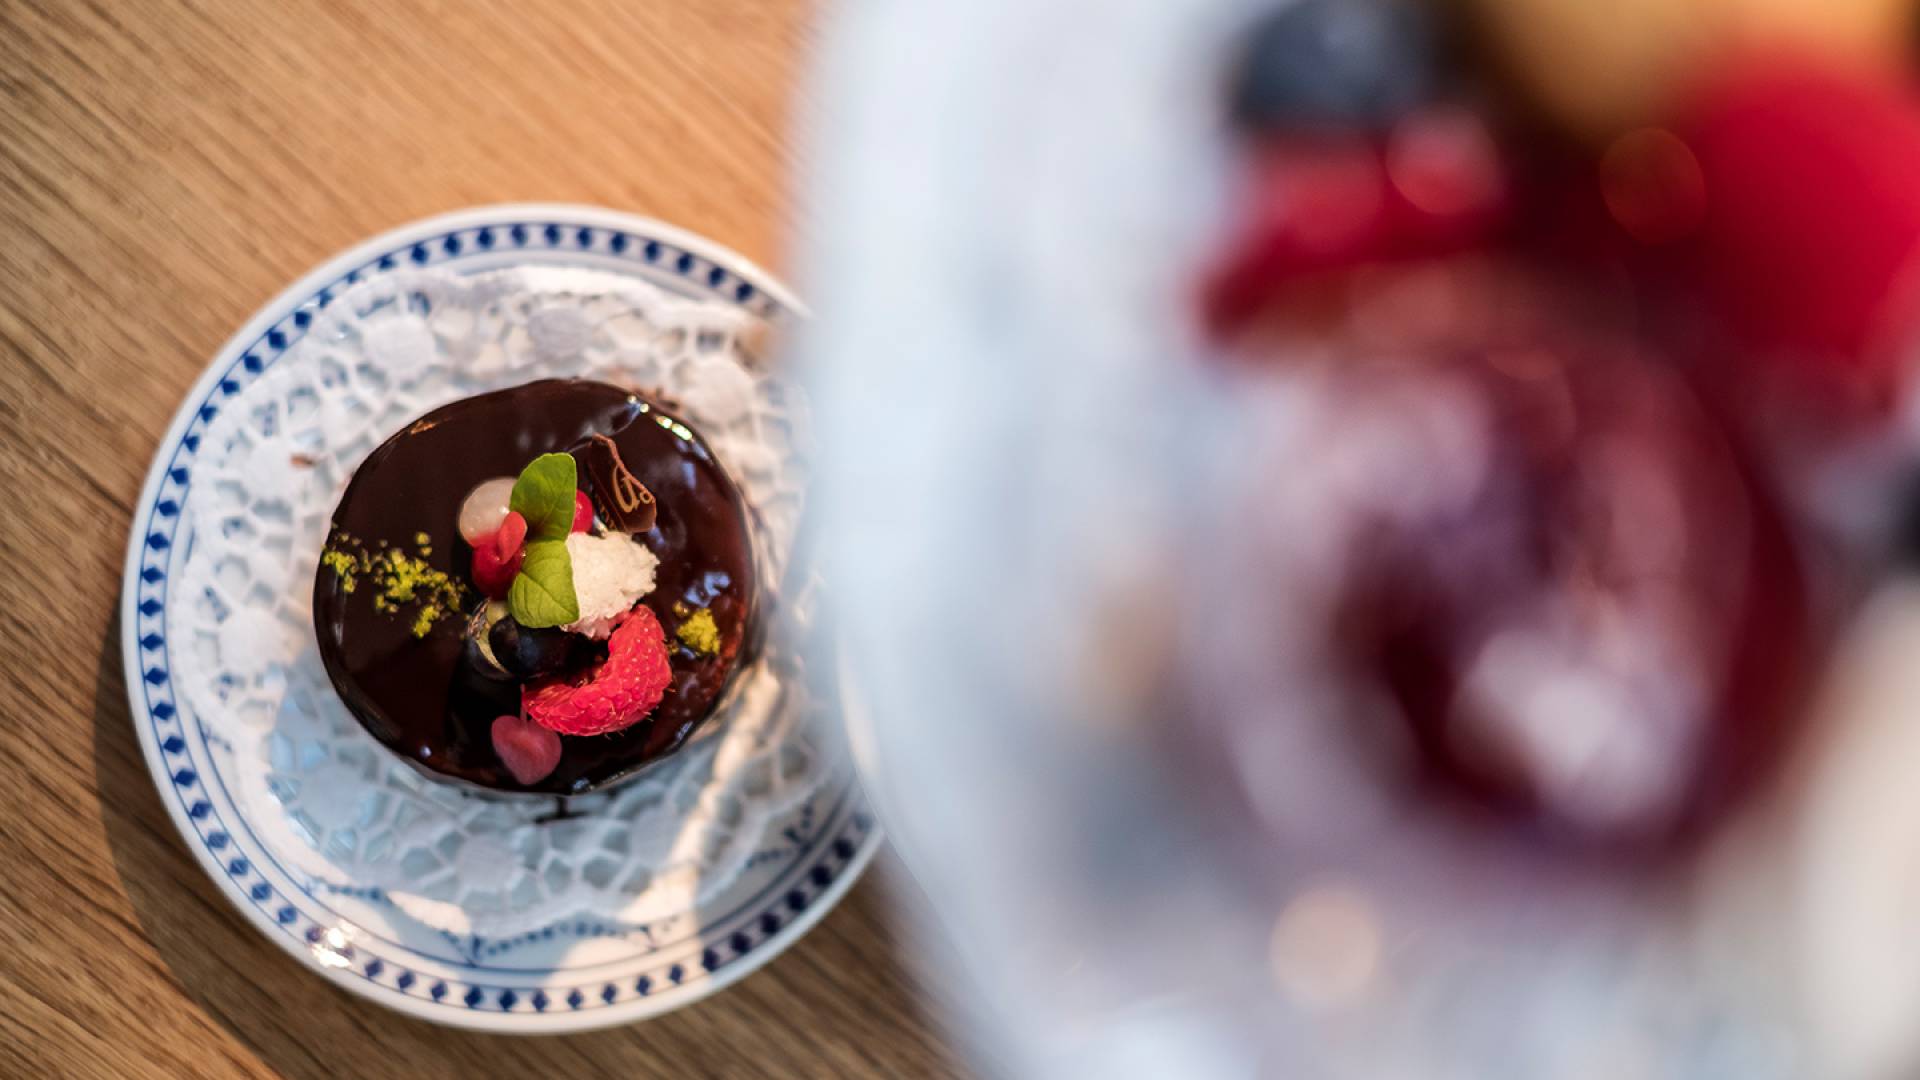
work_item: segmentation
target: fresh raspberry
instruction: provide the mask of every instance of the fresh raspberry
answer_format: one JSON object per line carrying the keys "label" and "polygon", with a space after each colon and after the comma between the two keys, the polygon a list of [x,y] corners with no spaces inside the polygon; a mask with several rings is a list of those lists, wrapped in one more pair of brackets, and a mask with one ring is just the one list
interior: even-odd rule
{"label": "fresh raspberry", "polygon": [[558,680],[523,688],[524,714],[536,723],[566,735],[593,735],[617,732],[639,721],[662,700],[671,679],[664,634],[652,610],[638,605],[611,634],[608,659],[587,673],[583,681]]}
{"label": "fresh raspberry", "polygon": [[1837,384],[1873,402],[1893,399],[1920,308],[1915,275],[1920,235],[1920,110],[1905,83],[1809,56],[1765,55],[1732,65],[1699,88],[1681,133],[1695,157],[1710,204],[1700,226],[1683,244],[1656,256],[1689,276],[1739,340],[1757,348],[1731,351],[1743,364],[1753,355],[1782,358],[1799,366],[1798,376],[1816,390]]}
{"label": "fresh raspberry", "polygon": [[594,515],[594,509],[589,497],[586,492],[577,490],[575,494],[575,510],[570,532],[579,533],[587,532],[591,527]]}

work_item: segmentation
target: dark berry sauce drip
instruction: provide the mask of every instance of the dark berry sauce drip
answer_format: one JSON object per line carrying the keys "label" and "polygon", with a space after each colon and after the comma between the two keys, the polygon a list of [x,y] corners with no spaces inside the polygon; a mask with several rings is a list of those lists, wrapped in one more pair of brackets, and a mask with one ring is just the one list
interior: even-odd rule
{"label": "dark berry sauce drip", "polygon": [[[423,638],[415,638],[408,614],[376,611],[370,584],[349,591],[330,567],[317,570],[313,616],[323,662],[344,702],[376,740],[430,775],[503,791],[578,794],[606,787],[681,746],[711,714],[755,638],[755,568],[746,512],[738,490],[701,441],[681,437],[685,423],[621,388],[583,380],[547,380],[458,401],[426,414],[381,444],[359,467],[335,511],[331,529],[365,543],[411,544],[418,533],[428,534],[431,566],[469,583],[470,551],[456,530],[459,506],[472,487],[489,478],[514,475],[540,453],[568,451],[595,433],[612,437],[629,469],[658,499],[654,528],[635,536],[659,558],[654,591],[644,599],[666,631],[673,677],[664,700],[646,719],[612,735],[564,738],[560,764],[534,785],[520,785],[496,758],[489,734],[494,717],[518,712],[519,684],[482,676],[464,659],[463,618],[444,618]],[[709,608],[722,641],[718,655],[705,656],[681,646],[674,633],[689,613]]]}

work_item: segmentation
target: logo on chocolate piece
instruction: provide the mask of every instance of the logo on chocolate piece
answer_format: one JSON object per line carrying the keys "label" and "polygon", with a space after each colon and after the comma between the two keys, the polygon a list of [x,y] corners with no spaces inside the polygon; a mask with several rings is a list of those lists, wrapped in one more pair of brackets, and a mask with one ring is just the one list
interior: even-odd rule
{"label": "logo on chocolate piece", "polygon": [[612,530],[631,534],[645,532],[654,526],[657,510],[654,496],[626,466],[614,441],[605,435],[589,436],[584,455],[590,487],[589,494],[600,516]]}

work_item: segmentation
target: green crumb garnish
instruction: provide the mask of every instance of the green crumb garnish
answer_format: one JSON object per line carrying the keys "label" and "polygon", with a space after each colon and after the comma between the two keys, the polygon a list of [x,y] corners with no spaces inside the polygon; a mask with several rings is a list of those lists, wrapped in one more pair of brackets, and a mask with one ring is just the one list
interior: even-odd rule
{"label": "green crumb garnish", "polygon": [[701,608],[693,613],[678,626],[675,634],[683,644],[697,653],[710,656],[718,654],[721,644],[719,631],[709,608]]}
{"label": "green crumb garnish", "polygon": [[352,555],[336,547],[327,547],[321,554],[321,564],[334,571],[341,584],[342,592],[353,593],[357,585],[358,563]]}
{"label": "green crumb garnish", "polygon": [[431,543],[431,536],[427,533],[422,531],[416,533],[414,538],[417,546],[425,547]]}
{"label": "green crumb garnish", "polygon": [[466,603],[465,586],[448,574],[431,566],[423,556],[432,554],[424,532],[417,535],[422,547],[421,555],[410,555],[379,540],[379,551],[372,552],[343,532],[321,554],[321,564],[338,575],[343,592],[354,593],[363,578],[374,585],[371,605],[378,614],[399,615],[405,607],[412,607],[410,629],[415,638],[425,638],[442,618],[459,615]]}

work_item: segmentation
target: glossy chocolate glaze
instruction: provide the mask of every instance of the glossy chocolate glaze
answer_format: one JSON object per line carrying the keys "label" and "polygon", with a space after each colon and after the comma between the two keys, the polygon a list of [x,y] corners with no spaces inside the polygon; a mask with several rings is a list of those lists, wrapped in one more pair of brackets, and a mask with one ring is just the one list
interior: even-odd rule
{"label": "glossy chocolate glaze", "polygon": [[[463,659],[463,618],[444,618],[423,639],[412,636],[410,612],[378,613],[368,584],[349,592],[334,571],[322,565],[315,576],[314,618],[322,659],[338,693],[367,730],[394,752],[430,775],[503,791],[575,795],[607,786],[681,746],[712,713],[754,637],[756,580],[748,521],[739,492],[702,442],[674,434],[685,423],[629,392],[601,382],[549,380],[457,401],[417,419],[373,451],[356,472],[334,513],[331,539],[343,532],[370,546],[382,540],[411,550],[417,532],[430,537],[429,564],[469,584],[470,551],[455,527],[460,504],[474,485],[492,477],[514,475],[537,454],[570,450],[596,432],[613,437],[627,466],[658,498],[654,528],[635,536],[659,557],[654,591],[645,599],[667,633],[673,678],[664,701],[647,718],[611,736],[563,737],[563,756],[554,772],[532,785],[519,785],[495,756],[489,732],[494,717],[518,711],[519,684],[481,677]],[[674,634],[684,617],[677,609],[710,608],[723,642],[718,656],[704,657],[681,646]]]}

